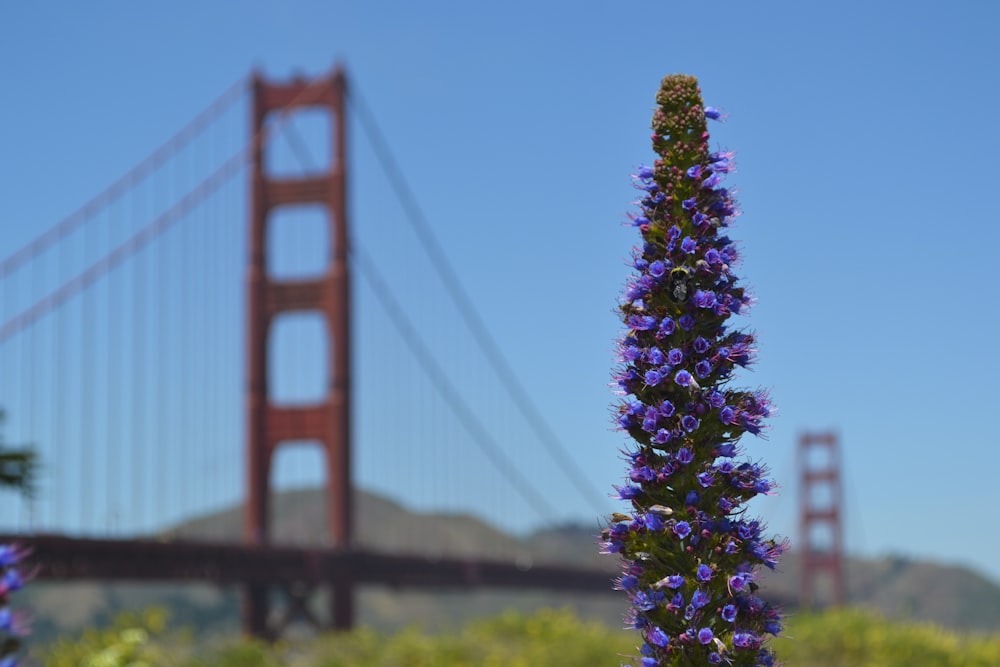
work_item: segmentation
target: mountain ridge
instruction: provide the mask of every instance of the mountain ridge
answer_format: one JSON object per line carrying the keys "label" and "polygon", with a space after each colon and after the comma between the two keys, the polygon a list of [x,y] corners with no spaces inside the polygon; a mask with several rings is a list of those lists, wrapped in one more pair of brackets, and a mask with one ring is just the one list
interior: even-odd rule
{"label": "mountain ridge", "polygon": [[[417,513],[388,498],[358,490],[354,497],[356,545],[385,552],[421,555],[431,558],[486,558],[524,564],[558,564],[592,568],[608,572],[609,594],[576,594],[541,591],[402,591],[376,587],[359,590],[357,604],[360,623],[388,631],[416,623],[431,631],[472,618],[514,608],[529,612],[545,606],[570,606],[583,618],[620,626],[626,608],[624,596],[610,591],[611,581],[620,569],[616,558],[598,554],[597,528],[570,524],[535,531],[523,538],[509,535],[468,514]],[[927,622],[962,631],[990,632],[1000,630],[1000,586],[967,568],[896,557],[872,559],[846,558],[848,603],[880,612],[890,618]],[[157,605],[170,608],[176,625],[194,627],[204,634],[237,632],[238,591],[206,585],[107,584],[92,582],[55,583],[39,581],[26,588],[18,602],[34,612],[36,641],[51,641],[55,637],[106,624],[117,612]],[[276,493],[271,504],[275,544],[323,546],[329,543],[325,536],[324,493],[321,489],[298,489]],[[155,538],[236,542],[242,540],[242,508],[233,508],[190,520],[161,533]],[[796,599],[799,561],[794,551],[786,555],[776,572],[764,571],[761,581],[763,594],[786,600]]]}

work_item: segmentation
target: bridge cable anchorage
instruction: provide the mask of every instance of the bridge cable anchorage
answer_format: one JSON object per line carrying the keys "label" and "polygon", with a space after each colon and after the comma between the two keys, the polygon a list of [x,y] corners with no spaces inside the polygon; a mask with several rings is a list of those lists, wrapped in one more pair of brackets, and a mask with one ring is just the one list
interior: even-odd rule
{"label": "bridge cable anchorage", "polygon": [[392,296],[388,287],[363,249],[355,244],[350,251],[350,257],[355,261],[404,340],[444,399],[480,448],[508,480],[515,489],[550,526],[556,525],[557,510],[518,472],[517,467],[502,453],[502,449],[489,434],[488,429],[476,418],[474,413],[462,399],[460,393],[449,380],[416,330],[407,318],[401,306]]}
{"label": "bridge cable anchorage", "polygon": [[419,206],[372,115],[355,85],[346,94],[347,102],[357,113],[367,137],[413,229],[461,316],[491,366],[519,410],[546,450],[578,492],[600,516],[608,513],[608,496],[586,481],[587,477],[543,417],[522,385],[466,292],[431,229],[426,217]]}
{"label": "bridge cable anchorage", "polygon": [[113,201],[133,189],[137,182],[159,167],[208,127],[246,91],[248,79],[245,75],[230,87],[183,128],[138,164],[92,199],[17,251],[0,261],[0,278],[5,277],[106,208]]}
{"label": "bridge cable anchorage", "polygon": [[[556,511],[517,470],[516,466],[510,462],[494,439],[488,435],[488,430],[461,398],[460,394],[448,380],[446,375],[436,362],[430,350],[406,316],[403,309],[393,297],[386,283],[355,239],[348,248],[348,255],[356,261],[386,312],[428,376],[483,451],[523,498],[551,525],[556,525]],[[305,143],[291,124],[286,124],[282,131],[303,170],[315,170],[315,163]]]}

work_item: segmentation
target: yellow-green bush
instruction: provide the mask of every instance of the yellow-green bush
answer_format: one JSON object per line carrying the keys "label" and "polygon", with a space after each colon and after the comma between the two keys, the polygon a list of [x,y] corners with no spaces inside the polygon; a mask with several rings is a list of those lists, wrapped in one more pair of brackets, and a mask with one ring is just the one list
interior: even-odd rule
{"label": "yellow-green bush", "polygon": [[[413,628],[387,636],[365,627],[343,634],[329,634],[310,640],[282,642],[272,646],[253,641],[195,642],[185,633],[165,633],[165,617],[161,611],[121,617],[107,630],[91,630],[75,641],[63,641],[47,649],[32,652],[47,667],[550,667],[607,667],[625,662],[625,656],[635,653],[637,638],[634,632],[583,621],[568,610],[544,610],[532,615],[511,612],[471,622],[455,631],[430,635]],[[840,610],[817,614],[792,615],[783,636],[773,644],[781,661],[793,667],[1000,667],[1000,636],[963,635],[926,625],[890,621],[872,613],[855,610]]]}
{"label": "yellow-green bush", "polygon": [[780,659],[789,665],[807,665],[813,667],[1000,667],[1000,635],[962,635],[929,625],[891,621],[874,613],[844,608],[820,614],[797,615],[789,619],[786,632],[773,643]]}

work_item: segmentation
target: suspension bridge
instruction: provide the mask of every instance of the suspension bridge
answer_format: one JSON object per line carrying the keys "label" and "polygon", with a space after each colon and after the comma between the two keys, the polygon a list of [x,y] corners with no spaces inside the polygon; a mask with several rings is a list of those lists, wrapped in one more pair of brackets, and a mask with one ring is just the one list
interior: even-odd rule
{"label": "suspension bridge", "polygon": [[[610,509],[606,491],[592,487],[528,396],[421,211],[370,111],[339,68],[326,77],[272,81],[255,74],[233,86],[148,158],[70,215],[0,261],[0,405],[5,412],[4,442],[33,445],[42,464],[34,498],[0,497],[0,540],[29,544],[43,579],[209,581],[242,589],[244,631],[273,639],[296,616],[322,627],[349,628],[358,586],[533,588],[608,592],[609,573],[550,564],[527,567],[499,548],[492,559],[451,557],[432,544],[416,553],[383,553],[359,536],[351,503],[356,477],[386,482],[381,490],[430,510],[479,513],[506,530],[566,520],[545,488],[560,475],[599,517]],[[271,500],[277,489],[322,484],[326,491],[326,526],[314,526],[308,545],[280,543],[273,534]],[[234,506],[243,507],[242,542],[164,539],[169,527]],[[349,118],[367,138],[368,160],[384,176],[384,193],[360,220],[353,218],[354,167]],[[320,588],[331,592],[328,614],[318,618],[308,599]],[[531,466],[518,460],[527,450],[510,445],[526,429],[533,434]]]}

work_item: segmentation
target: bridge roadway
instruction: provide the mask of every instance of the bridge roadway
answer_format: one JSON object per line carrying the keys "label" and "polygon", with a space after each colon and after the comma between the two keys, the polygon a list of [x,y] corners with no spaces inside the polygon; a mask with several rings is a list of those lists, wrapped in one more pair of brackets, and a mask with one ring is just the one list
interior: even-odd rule
{"label": "bridge roadway", "polygon": [[17,543],[32,549],[29,561],[38,568],[37,578],[45,580],[182,581],[214,583],[222,585],[251,584],[262,585],[321,584],[346,579],[356,584],[375,584],[403,588],[528,588],[583,592],[612,592],[613,573],[606,571],[545,565],[532,565],[477,559],[432,558],[408,555],[393,555],[357,549],[348,550],[231,544],[188,541],[120,540],[77,538],[55,535],[0,535],[0,543]]}

